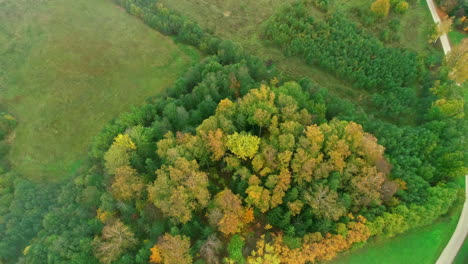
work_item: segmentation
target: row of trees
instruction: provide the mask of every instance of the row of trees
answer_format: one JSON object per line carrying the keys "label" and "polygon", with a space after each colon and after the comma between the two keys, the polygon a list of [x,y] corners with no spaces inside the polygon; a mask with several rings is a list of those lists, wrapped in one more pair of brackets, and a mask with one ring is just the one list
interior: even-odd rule
{"label": "row of trees", "polygon": [[[365,89],[372,93],[372,103],[380,114],[390,119],[392,115],[401,115],[414,110],[417,100],[415,87],[420,86],[417,82],[422,75],[421,68],[421,60],[412,52],[392,47],[386,47],[377,39],[354,24],[340,13],[328,14],[324,20],[316,20],[307,13],[307,4],[297,3],[285,7],[267,21],[263,30],[263,37],[281,48],[287,56],[298,55],[311,65],[317,65],[350,82],[359,89]],[[382,31],[382,38],[388,40],[397,34],[399,23],[394,21],[389,24],[389,30]]]}
{"label": "row of trees", "polygon": [[15,172],[11,170],[7,155],[11,144],[14,138],[13,134],[16,126],[16,119],[11,115],[5,112],[0,112],[0,261],[10,262],[18,257],[29,242],[42,228],[41,221],[51,205],[55,202],[54,196],[57,194],[54,184],[48,185],[39,185],[27,180],[21,178]]}
{"label": "row of trees", "polygon": [[303,4],[295,4],[286,7],[272,17],[266,24],[264,31],[264,37],[272,41],[277,45],[283,48],[287,55],[298,55],[304,58],[307,63],[317,65],[335,73],[342,78],[351,81],[357,87],[373,90],[379,90],[383,91],[412,85],[419,75],[416,54],[398,49],[385,47],[377,40],[356,27],[353,23],[338,14],[334,14],[322,21],[316,21],[307,13],[306,8]]}

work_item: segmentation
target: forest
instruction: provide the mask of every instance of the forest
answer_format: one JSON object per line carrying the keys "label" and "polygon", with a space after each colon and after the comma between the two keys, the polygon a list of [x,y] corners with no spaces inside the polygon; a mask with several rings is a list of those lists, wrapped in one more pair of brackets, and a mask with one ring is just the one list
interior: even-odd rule
{"label": "forest", "polygon": [[278,70],[274,64],[244,50],[240,44],[218,37],[181,14],[167,8],[156,0],[113,0],[116,4],[152,28],[182,43],[196,47],[204,55],[160,95],[148,98],[145,103],[119,115],[107,124],[90,145],[86,160],[73,176],[65,182],[39,183],[22,178],[13,170],[7,156],[18,120],[6,110],[0,113],[0,263],[165,263],[169,264],[268,263],[312,263],[329,261],[352,248],[365,246],[366,242],[377,237],[393,237],[406,231],[432,223],[464,199],[464,192],[456,182],[468,172],[466,101],[466,72],[459,71],[468,42],[464,41],[447,59],[434,66],[430,56],[387,45],[338,12],[327,14],[325,19],[316,19],[307,11],[311,4],[326,13],[329,8],[329,1],[302,1],[284,6],[262,25],[262,40],[277,47],[287,56],[298,56],[308,64],[318,66],[356,87],[372,94],[370,105],[364,107],[331,92],[325,87],[306,78],[294,78]]}
{"label": "forest", "polygon": [[307,14],[307,10],[305,6],[298,3],[291,6],[287,6],[267,22],[264,31],[264,37],[282,48],[287,56],[301,56],[308,64],[317,65],[350,82],[356,87],[375,93],[373,104],[386,106],[386,115],[397,115],[413,110],[409,107],[415,104],[416,96],[414,87],[421,74],[420,67],[421,61],[417,57],[415,53],[395,48],[385,47],[379,40],[357,28],[353,23],[340,14],[332,14],[323,21],[314,21],[313,17]]}

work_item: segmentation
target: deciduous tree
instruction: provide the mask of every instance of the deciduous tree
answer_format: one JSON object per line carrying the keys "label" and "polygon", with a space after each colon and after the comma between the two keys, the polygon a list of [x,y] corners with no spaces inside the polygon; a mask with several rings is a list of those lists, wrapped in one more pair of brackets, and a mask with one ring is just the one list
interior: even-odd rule
{"label": "deciduous tree", "polygon": [[184,158],[178,157],[172,166],[163,165],[160,169],[156,171],[157,177],[154,183],[148,187],[149,199],[157,207],[167,216],[172,217],[180,223],[187,223],[192,217],[192,212],[203,208],[207,206],[210,196],[208,189],[208,178],[206,173],[199,171],[199,166],[195,160],[189,161]]}
{"label": "deciduous tree", "polygon": [[116,169],[115,172],[114,181],[111,186],[111,190],[114,197],[119,200],[126,201],[140,197],[142,191],[145,186],[142,178],[138,175],[136,170],[128,166],[124,166]]}
{"label": "deciduous tree", "polygon": [[190,249],[190,240],[187,236],[176,235],[174,236],[166,233],[161,237],[159,239],[157,245],[158,250],[163,264],[192,264],[192,258],[189,251]]}
{"label": "deciduous tree", "polygon": [[245,133],[246,132],[239,133],[235,133],[227,136],[227,140],[226,145],[229,150],[237,156],[242,159],[250,159],[254,157],[258,150],[260,139],[256,136]]}
{"label": "deciduous tree", "polygon": [[216,209],[220,209],[222,213],[222,217],[217,224],[219,230],[226,235],[238,233],[245,223],[244,218],[246,211],[242,205],[242,202],[239,196],[234,194],[230,189],[225,189],[219,193],[214,197],[214,201],[215,209],[214,213],[216,213]]}
{"label": "deciduous tree", "polygon": [[96,237],[93,242],[96,257],[103,263],[110,263],[116,260],[124,253],[136,245],[137,241],[134,235],[128,227],[123,224],[120,220],[116,220],[112,223],[105,225],[102,231],[102,235],[100,237]]}

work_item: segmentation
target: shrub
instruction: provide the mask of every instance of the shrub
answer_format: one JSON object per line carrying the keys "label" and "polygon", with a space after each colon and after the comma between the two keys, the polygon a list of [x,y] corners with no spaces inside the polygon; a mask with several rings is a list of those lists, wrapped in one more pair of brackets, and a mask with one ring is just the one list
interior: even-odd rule
{"label": "shrub", "polygon": [[408,10],[409,6],[409,5],[406,1],[402,1],[398,3],[395,7],[395,12],[400,13],[404,13]]}
{"label": "shrub", "polygon": [[377,0],[371,4],[371,8],[372,12],[381,17],[385,17],[389,15],[388,14],[390,9],[390,1],[388,0]]}

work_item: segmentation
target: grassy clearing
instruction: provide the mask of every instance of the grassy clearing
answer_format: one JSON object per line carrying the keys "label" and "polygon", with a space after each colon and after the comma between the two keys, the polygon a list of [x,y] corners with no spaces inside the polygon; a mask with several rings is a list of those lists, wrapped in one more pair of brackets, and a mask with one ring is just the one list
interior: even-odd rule
{"label": "grassy clearing", "polygon": [[[399,35],[401,36],[399,41],[388,45],[405,48],[417,52],[426,53],[433,52],[437,52],[441,53],[442,51],[428,43],[427,33],[428,27],[434,23],[429,10],[425,1],[419,1],[416,3],[412,3],[405,14],[397,14],[391,10],[389,16],[374,23],[372,27],[365,27],[368,31],[378,38],[383,29],[388,28],[388,23],[393,19],[400,21],[400,26]],[[337,10],[345,14],[356,23],[362,26],[358,17],[351,10],[355,9],[368,10],[374,0],[332,0],[332,10]]]}
{"label": "grassy clearing", "polygon": [[442,49],[438,46],[434,46],[429,44],[427,34],[428,26],[434,23],[428,7],[426,1],[420,1],[417,3],[411,5],[407,13],[402,17],[401,22],[401,38],[400,42],[401,46],[418,52],[437,52],[442,53]]}
{"label": "grassy clearing", "polygon": [[176,44],[169,38],[154,31],[107,0],[77,0],[73,1],[57,0],[42,1],[24,0],[2,0],[0,4],[0,83],[1,95],[0,100],[17,118],[19,122],[10,156],[14,169],[28,178],[38,180],[63,178],[67,173],[76,169],[85,155],[92,137],[96,135],[108,121],[131,107],[143,103],[147,97],[160,93],[168,86],[197,59],[198,53],[191,48]]}

